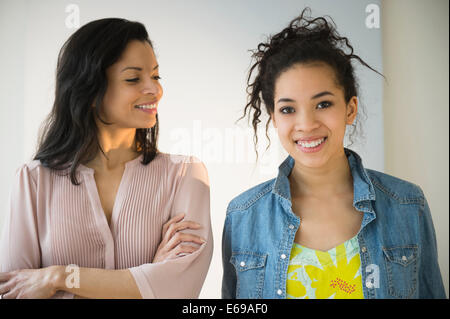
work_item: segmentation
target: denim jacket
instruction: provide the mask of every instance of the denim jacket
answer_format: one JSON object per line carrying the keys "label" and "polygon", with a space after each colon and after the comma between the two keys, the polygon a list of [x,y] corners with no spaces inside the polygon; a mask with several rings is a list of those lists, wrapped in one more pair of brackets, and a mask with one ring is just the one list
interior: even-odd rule
{"label": "denim jacket", "polygon": [[[364,298],[446,298],[437,258],[437,246],[434,227],[427,202],[422,191],[418,186],[380,172],[364,168],[360,158],[355,152],[345,149],[353,178],[354,192],[353,206],[363,214],[363,220],[357,236],[360,248],[361,268]],[[229,203],[224,226],[222,244],[222,255],[224,272],[222,286],[222,298],[261,298],[282,299],[286,298],[286,283],[289,258],[295,235],[300,225],[300,219],[292,212],[291,205],[290,186],[288,177],[294,165],[294,159],[290,156],[280,165],[278,177],[256,186],[236,197]]]}

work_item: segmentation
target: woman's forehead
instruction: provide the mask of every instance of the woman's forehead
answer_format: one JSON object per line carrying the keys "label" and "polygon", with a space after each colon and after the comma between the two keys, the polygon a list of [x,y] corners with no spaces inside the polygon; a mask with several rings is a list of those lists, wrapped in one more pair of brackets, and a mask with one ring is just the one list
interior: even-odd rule
{"label": "woman's forehead", "polygon": [[157,61],[153,50],[149,43],[135,40],[129,43],[118,61],[112,66],[117,71],[122,72],[124,68],[130,67],[130,66],[134,67],[147,68],[153,69],[157,65]]}
{"label": "woman's forehead", "polygon": [[275,86],[275,95],[293,91],[299,93],[310,94],[316,91],[335,91],[339,89],[336,81],[334,72],[332,68],[325,64],[306,64],[296,65],[283,72],[277,79]]}

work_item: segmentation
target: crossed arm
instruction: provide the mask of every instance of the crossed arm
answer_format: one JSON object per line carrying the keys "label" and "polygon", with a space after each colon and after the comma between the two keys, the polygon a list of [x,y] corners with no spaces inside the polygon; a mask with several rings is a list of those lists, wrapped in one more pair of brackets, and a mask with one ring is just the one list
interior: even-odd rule
{"label": "crossed arm", "polygon": [[35,299],[50,298],[59,290],[64,290],[78,296],[86,298],[120,298],[122,299],[133,298],[137,299],[142,297],[139,290],[129,270],[110,270],[90,268],[80,268],[80,277],[84,283],[78,288],[68,288],[65,283],[66,279],[65,266],[51,266],[46,268],[36,269],[28,269],[20,270],[4,273],[0,273],[0,293],[3,299],[15,299],[30,298]]}
{"label": "crossed arm", "polygon": [[[25,298],[50,298],[58,291],[65,291],[84,298],[101,298],[138,299],[143,298],[130,269],[113,270],[82,267],[76,270],[81,283],[79,285],[67,284],[74,274],[70,271],[66,271],[66,266],[50,266],[42,269],[25,269],[8,272],[0,272],[0,294],[4,299]],[[201,225],[192,221],[183,221],[184,213],[174,217],[163,226],[163,237],[155,255],[153,263],[159,263],[177,258],[179,254],[191,254],[199,250],[206,241],[202,237],[192,234],[181,233],[186,229],[199,229]],[[197,246],[185,245],[186,241],[200,244]]]}

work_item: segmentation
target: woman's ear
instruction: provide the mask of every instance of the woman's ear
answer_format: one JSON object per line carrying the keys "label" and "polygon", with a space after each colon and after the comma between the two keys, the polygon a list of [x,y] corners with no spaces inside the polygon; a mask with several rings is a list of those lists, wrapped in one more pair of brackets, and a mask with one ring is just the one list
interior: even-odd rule
{"label": "woman's ear", "polygon": [[270,114],[271,120],[272,122],[274,127],[277,128],[275,120],[274,113],[272,113]]}
{"label": "woman's ear", "polygon": [[354,121],[356,117],[358,109],[358,100],[356,96],[353,96],[347,105],[346,113],[347,111],[346,118],[346,124],[350,125],[353,124]]}

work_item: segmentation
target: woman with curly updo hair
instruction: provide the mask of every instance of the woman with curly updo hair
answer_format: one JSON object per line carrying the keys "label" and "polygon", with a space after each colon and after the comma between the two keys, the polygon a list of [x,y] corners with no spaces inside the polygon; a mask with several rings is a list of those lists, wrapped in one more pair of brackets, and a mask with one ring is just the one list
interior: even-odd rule
{"label": "woman with curly updo hair", "polygon": [[348,39],[339,35],[330,17],[311,18],[306,9],[288,27],[259,45],[253,56],[256,61],[251,68],[248,79],[249,101],[243,113],[251,117],[257,143],[257,128],[264,110],[270,116],[265,130],[272,121],[282,145],[289,155],[280,166],[277,177],[252,188],[233,199],[228,206],[222,241],[223,271],[222,298],[367,298],[446,298],[437,259],[436,239],[428,204],[420,187],[409,182],[363,167],[361,158],[353,151],[343,146],[347,126],[351,127],[350,138],[352,142],[359,112],[358,87],[352,62],[358,62],[376,72],[356,55]]}

